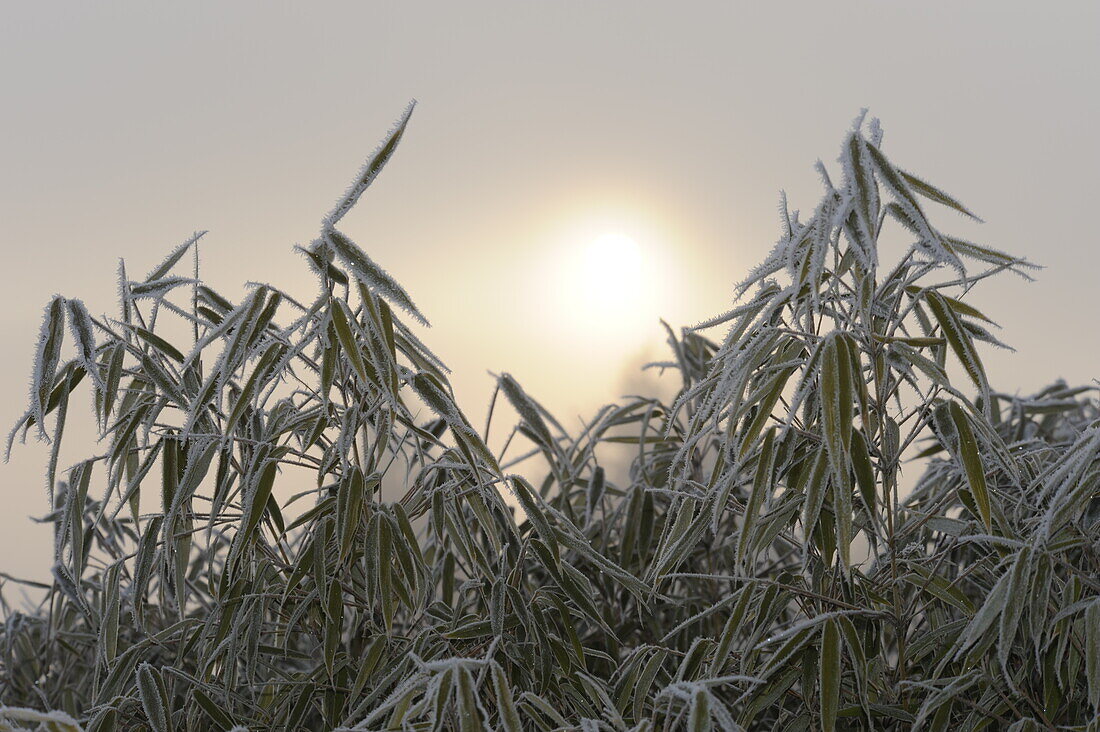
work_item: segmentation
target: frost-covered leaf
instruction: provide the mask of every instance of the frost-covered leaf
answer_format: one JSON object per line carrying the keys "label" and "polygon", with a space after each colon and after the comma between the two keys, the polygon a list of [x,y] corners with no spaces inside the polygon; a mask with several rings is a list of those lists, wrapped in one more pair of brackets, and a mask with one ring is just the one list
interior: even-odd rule
{"label": "frost-covered leaf", "polygon": [[414,99],[409,104],[384,141],[360,170],[355,180],[324,220],[326,229],[335,226],[339,221],[355,204],[366,190],[370,186],[392,156],[403,135],[416,103]]}
{"label": "frost-covered leaf", "polygon": [[65,321],[64,314],[65,299],[56,295],[47,306],[39,335],[33,371],[31,394],[31,411],[42,436],[46,436],[44,422],[62,347]]}
{"label": "frost-covered leaf", "polygon": [[822,632],[819,665],[819,682],[820,710],[822,729],[826,732],[831,732],[835,729],[840,695],[842,665],[840,635],[836,620],[830,618],[822,626]]}
{"label": "frost-covered leaf", "polygon": [[424,326],[429,324],[417,308],[403,288],[387,273],[379,267],[352,241],[335,229],[329,229],[324,232],[325,239],[333,248],[337,256],[359,280],[388,300],[411,315]]}

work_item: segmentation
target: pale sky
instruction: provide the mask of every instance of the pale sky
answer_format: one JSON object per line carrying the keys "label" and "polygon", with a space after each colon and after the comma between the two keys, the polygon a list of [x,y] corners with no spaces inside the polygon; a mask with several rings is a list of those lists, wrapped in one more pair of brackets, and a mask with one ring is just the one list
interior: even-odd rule
{"label": "pale sky", "polygon": [[[833,166],[843,134],[862,106],[882,119],[888,156],[960,198],[989,223],[977,227],[938,210],[940,228],[1045,264],[1032,285],[1011,277],[978,288],[972,301],[1005,327],[999,335],[1018,352],[986,352],[991,381],[1000,389],[1030,391],[1058,377],[1084,383],[1100,375],[1100,343],[1095,328],[1100,249],[1089,222],[1100,196],[1100,4],[1093,2],[631,2],[369,3],[5,3],[0,26],[0,291],[5,358],[0,363],[0,420],[7,429],[24,409],[33,346],[43,306],[54,292],[83,299],[94,313],[113,312],[117,257],[142,274],[195,230],[204,228],[204,276],[213,287],[234,298],[247,280],[269,281],[308,298],[315,283],[292,246],[312,240],[325,213],[411,97],[420,102],[396,157],[345,223],[348,233],[403,284],[434,326],[423,337],[451,367],[460,404],[480,422],[493,385],[487,370],[510,372],[568,424],[637,386],[636,364],[663,357],[658,316],[679,328],[726,309],[733,285],[768,252],[778,235],[777,192],[786,188],[793,207],[812,211],[820,193],[813,161]],[[1,468],[0,571],[41,576],[50,562],[50,532],[25,517],[45,513],[42,446],[29,443]],[[575,295],[584,288],[584,248],[603,235],[635,240],[646,290],[624,294],[630,308],[581,299],[600,318],[582,317]],[[97,449],[74,433],[70,462]]]}

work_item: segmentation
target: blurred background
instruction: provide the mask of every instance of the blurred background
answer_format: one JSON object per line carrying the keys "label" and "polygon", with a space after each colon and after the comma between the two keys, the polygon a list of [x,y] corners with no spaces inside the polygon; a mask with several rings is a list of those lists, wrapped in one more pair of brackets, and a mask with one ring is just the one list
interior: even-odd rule
{"label": "blurred background", "polygon": [[[1100,193],[1100,5],[1093,2],[844,2],[825,3],[668,2],[445,3],[4,3],[0,33],[0,330],[0,420],[7,427],[23,413],[41,310],[53,293],[83,299],[94,314],[114,315],[117,258],[141,276],[198,228],[211,231],[202,241],[203,277],[226,296],[240,297],[248,280],[267,281],[308,299],[316,283],[293,247],[315,237],[319,222],[411,98],[420,102],[398,154],[342,227],[404,286],[434,325],[423,338],[451,366],[458,399],[476,425],[483,422],[496,372],[509,371],[570,428],[618,395],[670,388],[639,366],[666,357],[659,317],[678,329],[728,309],[733,286],[769,251],[778,235],[777,192],[785,188],[793,207],[812,212],[821,190],[812,165],[818,157],[833,169],[843,135],[862,106],[882,119],[888,156],[961,199],[989,223],[976,226],[943,209],[932,213],[943,229],[1046,265],[1032,284],[1010,276],[979,286],[971,301],[1004,326],[999,335],[1018,352],[986,352],[990,379],[1002,390],[1028,392],[1058,377],[1085,383],[1100,375],[1097,295],[1100,249],[1088,222]],[[46,512],[43,445],[29,441],[0,470],[0,570],[18,576],[45,577],[51,557],[49,529],[26,520]],[[67,434],[62,466],[96,451],[91,432]]]}

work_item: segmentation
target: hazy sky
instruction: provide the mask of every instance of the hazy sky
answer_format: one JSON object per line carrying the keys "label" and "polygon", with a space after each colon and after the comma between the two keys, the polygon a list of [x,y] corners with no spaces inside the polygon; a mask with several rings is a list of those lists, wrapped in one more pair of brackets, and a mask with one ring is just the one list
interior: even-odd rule
{"label": "hazy sky", "polygon": [[[785,187],[794,207],[812,211],[820,193],[813,161],[833,164],[850,121],[864,105],[883,120],[887,155],[962,199],[989,223],[977,227],[937,210],[940,227],[1047,265],[1033,285],[1010,278],[978,288],[972,301],[1005,326],[1000,335],[1019,352],[987,354],[991,379],[1004,390],[1031,390],[1059,376],[1078,383],[1100,376],[1097,296],[1100,248],[1089,222],[1100,196],[1100,4],[1093,2],[903,2],[709,3],[632,1],[531,3],[5,3],[0,29],[0,291],[5,358],[0,363],[0,420],[11,425],[25,404],[31,353],[43,306],[53,293],[82,298],[95,313],[113,312],[117,257],[142,274],[196,229],[204,229],[204,277],[227,295],[238,296],[246,280],[268,281],[308,297],[315,283],[292,246],[312,240],[322,217],[411,97],[420,101],[399,153],[344,225],[349,234],[404,284],[433,325],[425,339],[452,368],[460,403],[479,421],[493,384],[486,370],[508,371],[565,420],[636,387],[635,364],[663,356],[658,317],[686,326],[725,309],[734,283],[769,250],[778,234],[777,195]],[[49,533],[25,519],[45,512],[42,446],[29,444],[1,468],[0,571],[40,574],[48,564]],[[633,237],[642,255],[644,293],[625,293],[626,308],[586,298],[583,248],[606,233]],[[95,449],[86,442],[72,459]]]}

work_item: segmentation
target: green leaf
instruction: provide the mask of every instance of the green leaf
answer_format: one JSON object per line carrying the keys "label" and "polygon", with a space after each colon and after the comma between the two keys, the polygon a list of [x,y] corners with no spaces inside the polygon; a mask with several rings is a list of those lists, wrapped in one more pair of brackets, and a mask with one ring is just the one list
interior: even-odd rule
{"label": "green leaf", "polygon": [[359,172],[354,182],[337,203],[333,210],[325,217],[326,226],[334,226],[353,207],[362,195],[373,182],[391,158],[404,134],[415,105],[415,100],[409,104],[383,142]]}
{"label": "green leaf", "polygon": [[192,693],[195,700],[210,719],[222,730],[231,730],[234,726],[233,721],[218,704],[205,693],[202,689],[194,688]]}
{"label": "green leaf", "polygon": [[869,515],[874,515],[876,508],[876,485],[873,465],[871,459],[870,450],[862,431],[857,428],[853,428],[851,440],[851,449],[850,453],[853,469],[863,502]]}
{"label": "green leaf", "polygon": [[165,339],[153,332],[141,327],[128,324],[122,324],[125,328],[133,333],[148,344],[156,353],[166,355],[182,364],[185,360],[183,353]]}
{"label": "green leaf", "polygon": [[998,645],[997,644],[998,659],[1007,677],[1009,673],[1009,655],[1013,648],[1019,622],[1027,604],[1025,600],[1031,578],[1033,553],[1030,545],[1025,545],[1019,551],[1013,564],[1006,593],[1013,601],[1009,602],[1000,617]]}
{"label": "green leaf", "polygon": [[847,485],[850,461],[848,448],[852,430],[851,415],[851,406],[854,399],[846,350],[840,343],[840,334],[834,331],[825,337],[821,345],[821,370],[819,380],[823,435],[826,452],[836,485]]}
{"label": "green leaf", "polygon": [[813,461],[810,465],[802,511],[803,555],[808,556],[808,549],[809,543],[818,524],[820,514],[829,483],[827,472],[828,460],[824,449],[819,449],[815,454]]}
{"label": "green leaf", "polygon": [[649,693],[668,654],[664,648],[656,648],[648,658],[639,676],[634,689],[633,715],[636,720],[641,720],[644,712],[644,705],[649,697]]}
{"label": "green leaf", "polygon": [[509,402],[517,412],[522,420],[530,429],[543,449],[551,453],[555,450],[556,444],[542,416],[540,407],[509,374],[502,374],[498,381],[501,388]]}
{"label": "green leaf", "polygon": [[979,641],[998,619],[1010,601],[1019,601],[1009,597],[1008,592],[1010,573],[1006,572],[997,581],[987,596],[985,601],[978,611],[972,618],[956,644],[957,649],[956,658]]}
{"label": "green leaf", "polygon": [[187,240],[172,250],[162,263],[148,273],[144,281],[146,283],[161,279],[168,274],[171,269],[179,262],[189,249],[199,241],[207,232],[201,231],[195,233]]}
{"label": "green leaf", "polygon": [[161,676],[149,663],[142,663],[137,667],[136,676],[137,686],[142,707],[147,721],[154,732],[172,732],[171,711]]}
{"label": "green leaf", "polygon": [[98,388],[103,389],[105,385],[100,375],[100,371],[95,360],[97,348],[92,319],[82,301],[71,299],[67,300],[70,328],[73,334],[79,360],[86,370],[92,377]]}
{"label": "green leaf", "polygon": [[44,421],[54,382],[64,336],[64,309],[65,299],[56,295],[47,306],[43,323],[40,331],[34,365],[32,396],[32,412],[35,422],[39,427],[41,436],[46,437]]}
{"label": "green leaf", "polygon": [[1096,599],[1086,609],[1084,619],[1084,650],[1086,670],[1086,677],[1088,681],[1088,699],[1096,714],[1100,715],[1100,599]]}
{"label": "green leaf", "polygon": [[511,688],[505,676],[503,669],[494,662],[491,666],[491,673],[499,716],[501,725],[505,732],[521,732],[522,726],[520,718],[514,702]]}
{"label": "green leaf", "polygon": [[956,199],[923,180],[899,168],[898,173],[908,186],[911,189],[919,195],[953,209],[979,222],[983,221]]}
{"label": "green leaf", "polygon": [[757,460],[757,466],[748,502],[745,509],[744,518],[737,545],[737,566],[743,566],[748,548],[754,533],[754,529],[762,506],[766,497],[773,490],[772,477],[775,461],[775,441],[776,428],[771,428],[767,432]]}
{"label": "green leaf", "polygon": [[989,388],[984,368],[969,334],[945,298],[935,290],[924,290],[924,298],[928,303],[931,311],[942,329],[946,339],[968,375],[981,390],[983,394],[988,394]]}
{"label": "green leaf", "polygon": [[842,663],[840,641],[840,633],[835,619],[830,618],[823,623],[819,668],[820,713],[824,732],[831,732],[835,731],[840,695]]}
{"label": "green leaf", "polygon": [[954,401],[950,401],[947,406],[953,423],[957,432],[959,456],[963,465],[972,496],[977,507],[980,518],[988,531],[992,531],[992,520],[990,498],[985,475],[985,468],[968,418],[960,405]]}
{"label": "green leaf", "polygon": [[278,463],[270,459],[260,472],[249,497],[246,514],[246,519],[242,527],[240,540],[242,545],[246,545],[254,540],[255,534],[265,510],[273,488],[274,482],[278,469]]}
{"label": "green leaf", "polygon": [[347,237],[335,229],[327,229],[325,233],[325,239],[334,250],[337,256],[354,276],[380,295],[404,310],[420,323],[425,326],[429,325],[428,321],[419,311],[405,290],[387,273],[373,262],[366,253]]}
{"label": "green leaf", "polygon": [[459,714],[459,729],[463,732],[482,732],[484,725],[480,715],[476,696],[474,679],[467,667],[463,665],[457,669],[457,691]]}
{"label": "green leaf", "polygon": [[710,698],[709,694],[705,688],[697,688],[692,695],[688,717],[688,729],[692,732],[707,732],[711,729],[710,710]]}
{"label": "green leaf", "polygon": [[144,608],[146,591],[153,572],[154,560],[158,546],[158,538],[164,518],[158,515],[150,519],[139,542],[135,562],[133,586],[133,612],[135,623],[139,629],[144,627]]}
{"label": "green leaf", "polygon": [[374,374],[369,374],[358,342],[352,332],[349,322],[353,319],[345,303],[341,300],[332,297],[330,301],[330,315],[341,347],[359,378],[362,384],[378,384]]}
{"label": "green leaf", "polygon": [[536,503],[537,495],[531,485],[523,477],[511,475],[509,479],[513,486],[514,492],[526,517],[544,544],[551,552],[555,566],[560,562],[558,547],[557,535],[554,531],[545,517],[542,508]]}
{"label": "green leaf", "polygon": [[104,598],[100,628],[98,638],[99,651],[104,664],[109,667],[117,655],[120,613],[120,564],[113,564],[108,568],[104,584]]}
{"label": "green leaf", "polygon": [[430,409],[445,421],[459,443],[478,455],[494,473],[499,473],[500,468],[495,457],[478,434],[469,423],[450,395],[436,377],[426,372],[420,372],[413,377],[411,384],[416,392]]}

